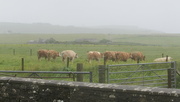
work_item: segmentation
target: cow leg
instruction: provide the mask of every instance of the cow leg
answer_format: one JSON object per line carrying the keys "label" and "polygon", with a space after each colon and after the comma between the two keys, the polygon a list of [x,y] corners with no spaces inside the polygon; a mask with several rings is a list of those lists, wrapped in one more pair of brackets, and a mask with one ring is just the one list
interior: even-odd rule
{"label": "cow leg", "polygon": [[38,57],[39,62],[41,57],[39,56],[38,56]]}
{"label": "cow leg", "polygon": [[65,58],[63,56],[62,60],[64,63]]}
{"label": "cow leg", "polygon": [[56,57],[55,55],[53,58],[53,61],[55,61]]}
{"label": "cow leg", "polygon": [[70,60],[73,64],[73,62],[74,58],[71,57]]}
{"label": "cow leg", "polygon": [[47,57],[45,57],[45,60],[47,60]]}
{"label": "cow leg", "polygon": [[73,58],[69,58],[70,61],[73,61]]}
{"label": "cow leg", "polygon": [[48,57],[48,61],[50,61],[50,57]]}
{"label": "cow leg", "polygon": [[87,63],[91,63],[91,59],[89,57],[87,61],[89,62]]}

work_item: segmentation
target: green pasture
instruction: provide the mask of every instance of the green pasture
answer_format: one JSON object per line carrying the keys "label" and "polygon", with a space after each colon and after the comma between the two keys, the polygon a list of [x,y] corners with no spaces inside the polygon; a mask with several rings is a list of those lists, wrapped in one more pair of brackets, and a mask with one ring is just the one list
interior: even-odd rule
{"label": "green pasture", "polygon": [[[94,61],[93,60],[91,64],[86,61],[87,57],[86,55],[87,51],[94,50],[101,51],[99,52],[112,51],[127,51],[125,52],[139,51],[143,52],[146,57],[146,60],[139,63],[149,63],[153,62],[154,59],[162,56],[162,52],[163,53],[165,57],[167,55],[172,57],[173,61],[177,61],[177,68],[180,69],[180,53],[179,55],[180,47],[180,35],[163,34],[159,35],[126,35],[94,34],[90,34],[86,35],[82,34],[59,34],[61,35],[55,34],[46,34],[48,35],[40,34],[36,35],[26,34],[1,34],[0,37],[0,70],[13,70],[20,71],[21,69],[21,59],[24,58],[24,62],[25,70],[28,71],[75,71],[77,63],[83,63],[84,71],[89,71],[93,72],[93,82],[98,82],[98,65],[102,65],[103,63],[103,59],[99,62]],[[69,50],[67,49],[73,50],[78,54],[79,58],[75,59],[73,63],[71,61],[68,69],[66,66],[66,63],[62,62],[61,57],[57,58],[55,61],[51,60],[52,61],[46,61],[46,60],[42,58],[42,60],[38,62],[37,55],[37,50],[39,50],[40,49],[52,49],[60,52],[64,50]],[[106,44],[102,45],[92,44],[26,44],[27,41],[32,40],[36,40],[40,38],[53,38],[57,40],[58,41],[74,41],[75,39],[82,38],[97,38],[98,40],[105,39],[109,39],[114,42],[116,42],[116,45],[112,45]],[[127,62],[116,62],[108,61],[107,64],[129,64],[136,63],[136,62],[129,59]],[[177,81],[180,80],[178,76]],[[86,81],[89,79],[85,79]],[[179,84],[179,82],[176,83]]]}

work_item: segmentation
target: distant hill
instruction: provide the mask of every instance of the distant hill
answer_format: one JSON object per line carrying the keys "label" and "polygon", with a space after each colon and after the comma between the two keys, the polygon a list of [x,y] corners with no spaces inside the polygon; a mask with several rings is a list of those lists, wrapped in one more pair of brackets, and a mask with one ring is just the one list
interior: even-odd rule
{"label": "distant hill", "polygon": [[151,30],[139,28],[135,26],[101,26],[85,27],[67,26],[54,25],[47,23],[35,23],[31,24],[21,23],[16,23],[0,22],[0,34],[149,34],[158,33],[162,33],[162,32]]}

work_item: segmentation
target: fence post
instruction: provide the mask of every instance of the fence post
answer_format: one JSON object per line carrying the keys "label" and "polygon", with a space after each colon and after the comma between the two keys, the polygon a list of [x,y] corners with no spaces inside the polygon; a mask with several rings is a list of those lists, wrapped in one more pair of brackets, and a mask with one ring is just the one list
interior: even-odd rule
{"label": "fence post", "polygon": [[[82,70],[83,72],[83,64],[81,63],[77,63],[77,71],[81,72]],[[77,81],[82,82],[83,82],[83,74],[77,74]]]}
{"label": "fence post", "polygon": [[168,55],[166,55],[166,62],[168,62]]}
{"label": "fence post", "polygon": [[92,80],[92,72],[90,72],[89,78],[90,78],[89,82],[92,82],[93,78]]}
{"label": "fence post", "polygon": [[22,71],[24,71],[24,58],[22,58]]}
{"label": "fence post", "polygon": [[32,56],[32,49],[30,49],[30,56]]}
{"label": "fence post", "polygon": [[106,69],[105,65],[99,65],[99,83],[105,83],[105,73]]}
{"label": "fence post", "polygon": [[15,49],[13,49],[13,55],[15,55]]}
{"label": "fence post", "polygon": [[168,88],[171,88],[171,69],[168,69]]}
{"label": "fence post", "polygon": [[69,60],[70,60],[68,56],[67,58],[67,68],[69,68]]}
{"label": "fence post", "polygon": [[137,61],[138,65],[140,62],[140,58],[138,58]]}
{"label": "fence post", "polygon": [[106,65],[107,59],[108,58],[104,57],[104,67]]}

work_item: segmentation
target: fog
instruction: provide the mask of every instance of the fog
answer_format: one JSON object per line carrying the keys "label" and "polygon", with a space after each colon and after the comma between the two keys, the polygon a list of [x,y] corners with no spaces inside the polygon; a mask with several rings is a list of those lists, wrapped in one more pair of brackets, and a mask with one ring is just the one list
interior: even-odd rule
{"label": "fog", "polygon": [[136,26],[142,28],[154,30],[163,32],[168,33],[180,33],[180,14],[179,12],[180,8],[179,3],[180,5],[180,0],[0,0],[0,22],[28,23],[49,23],[54,25],[71,26],[87,27],[88,26],[120,25],[129,26]]}

